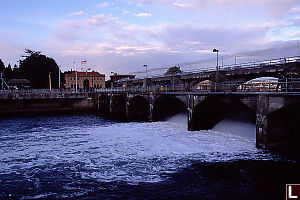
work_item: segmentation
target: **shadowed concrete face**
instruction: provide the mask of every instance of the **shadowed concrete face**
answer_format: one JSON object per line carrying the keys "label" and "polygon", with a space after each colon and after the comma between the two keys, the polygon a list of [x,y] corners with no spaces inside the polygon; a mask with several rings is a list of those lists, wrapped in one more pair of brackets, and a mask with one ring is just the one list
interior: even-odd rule
{"label": "shadowed concrete face", "polygon": [[126,101],[125,97],[121,96],[122,95],[118,95],[114,97],[113,96],[111,108],[110,119],[118,121],[125,121],[126,119]]}
{"label": "shadowed concrete face", "polygon": [[218,123],[224,119],[228,119],[236,121],[248,122],[255,123],[255,112],[242,103],[237,99],[226,97],[222,97],[218,98],[214,97],[208,97],[207,99],[197,105],[194,109],[192,120],[192,130],[207,130],[212,128]]}
{"label": "shadowed concrete face", "polygon": [[274,112],[269,115],[269,124],[268,129],[273,134],[268,134],[267,140],[274,150],[280,150],[280,152],[284,152],[296,154],[300,153],[300,145],[299,147],[300,139],[299,129],[300,119],[300,104],[295,104],[278,110]]}
{"label": "shadowed concrete face", "polygon": [[175,97],[169,96],[162,96],[157,99],[156,100],[154,104],[153,116],[153,120],[156,121],[165,120],[170,117],[183,112],[187,112],[187,108],[185,104],[182,101]]}
{"label": "shadowed concrete face", "polygon": [[108,117],[109,116],[110,108],[110,100],[108,96],[109,95],[103,94],[101,96],[100,94],[98,105],[99,103],[99,115],[104,117]]}
{"label": "shadowed concrete face", "polygon": [[144,98],[140,96],[135,96],[129,103],[128,112],[128,120],[131,121],[146,121],[150,120],[148,118],[150,114],[150,106],[147,100]]}

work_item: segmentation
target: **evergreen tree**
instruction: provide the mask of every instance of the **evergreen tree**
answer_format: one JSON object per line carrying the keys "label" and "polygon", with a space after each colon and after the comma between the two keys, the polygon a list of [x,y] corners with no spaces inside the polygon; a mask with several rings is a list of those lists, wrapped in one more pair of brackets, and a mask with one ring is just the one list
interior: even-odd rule
{"label": "evergreen tree", "polygon": [[25,58],[24,60],[20,60],[20,66],[18,70],[20,78],[24,78],[30,80],[33,88],[49,88],[49,74],[51,74],[51,79],[52,87],[57,87],[58,85],[58,70],[59,70],[58,66],[53,58],[50,58],[44,55],[40,52],[33,51],[28,49],[25,49],[26,56],[21,56]]}
{"label": "evergreen tree", "polygon": [[181,72],[180,67],[174,66],[175,67],[170,67],[164,75],[169,75],[178,74],[182,73],[182,70]]}
{"label": "evergreen tree", "polygon": [[0,58],[0,72],[3,73],[5,68],[5,66],[2,60]]}
{"label": "evergreen tree", "polygon": [[10,62],[6,68],[5,67],[4,73],[4,77],[6,81],[7,81],[13,78],[13,73]]}
{"label": "evergreen tree", "polygon": [[16,64],[15,64],[12,71],[12,78],[20,78],[19,73],[19,69]]}

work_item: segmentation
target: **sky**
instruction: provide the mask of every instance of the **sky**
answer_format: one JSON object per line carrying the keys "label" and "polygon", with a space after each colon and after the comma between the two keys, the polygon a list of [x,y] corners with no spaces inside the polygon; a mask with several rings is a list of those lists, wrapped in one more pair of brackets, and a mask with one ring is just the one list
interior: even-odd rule
{"label": "sky", "polygon": [[[40,52],[55,59],[63,72],[72,69],[90,68],[104,74],[108,77],[112,72],[120,74],[143,74],[145,70],[144,65],[148,66],[149,73],[164,73],[166,68],[173,66],[180,66],[183,71],[202,68],[216,65],[216,54],[211,50],[218,49],[220,64],[224,65],[245,62],[291,56],[297,56],[299,52],[300,28],[300,0],[143,0],[118,0],[114,1],[88,0],[2,0],[0,7],[0,58],[6,64],[17,65],[26,48]],[[81,60],[87,60],[86,65],[81,65]]]}

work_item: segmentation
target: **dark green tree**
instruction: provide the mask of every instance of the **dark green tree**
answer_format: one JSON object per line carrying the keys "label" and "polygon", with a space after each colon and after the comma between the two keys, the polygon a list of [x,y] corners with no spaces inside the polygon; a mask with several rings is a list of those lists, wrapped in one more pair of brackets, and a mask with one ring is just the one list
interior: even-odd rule
{"label": "dark green tree", "polygon": [[164,75],[171,75],[178,74],[182,73],[182,70],[181,72],[180,67],[174,66],[175,67],[170,67]]}
{"label": "dark green tree", "polygon": [[2,60],[0,58],[0,72],[3,73],[5,68],[5,66]]}
{"label": "dark green tree", "polygon": [[19,71],[19,69],[17,65],[15,64],[12,71],[13,71],[12,76],[14,78],[20,78]]}
{"label": "dark green tree", "polygon": [[53,58],[50,58],[44,55],[40,52],[33,51],[28,49],[25,49],[25,53],[24,60],[20,60],[20,66],[18,70],[18,74],[20,75],[20,78],[24,78],[30,80],[33,88],[49,88],[49,73],[51,76],[51,82],[52,88],[57,88],[58,86],[58,70],[59,70],[58,66]]}
{"label": "dark green tree", "polygon": [[8,66],[4,69],[4,77],[6,81],[7,81],[13,78],[14,75],[13,74],[12,67],[11,69],[11,65],[9,62]]}

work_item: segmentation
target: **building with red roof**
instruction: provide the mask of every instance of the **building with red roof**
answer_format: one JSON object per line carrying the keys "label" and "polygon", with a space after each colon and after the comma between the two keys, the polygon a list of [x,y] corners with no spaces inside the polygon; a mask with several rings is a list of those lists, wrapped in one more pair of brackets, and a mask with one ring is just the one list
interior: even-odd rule
{"label": "building with red roof", "polygon": [[[101,88],[105,88],[105,74],[101,74],[98,72],[93,72],[95,71],[91,72],[77,72],[77,88],[80,89]],[[72,73],[65,74],[66,88],[71,88],[69,89],[76,88],[76,72],[70,72]]]}

